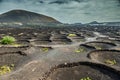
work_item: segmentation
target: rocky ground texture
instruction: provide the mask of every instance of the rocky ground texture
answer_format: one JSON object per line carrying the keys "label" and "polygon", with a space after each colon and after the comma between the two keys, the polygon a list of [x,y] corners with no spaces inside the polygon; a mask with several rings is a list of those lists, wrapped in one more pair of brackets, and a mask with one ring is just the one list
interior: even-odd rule
{"label": "rocky ground texture", "polygon": [[6,35],[14,36],[17,40],[17,44],[20,44],[20,46],[4,45],[6,46],[0,45],[0,66],[14,64],[12,71],[4,75],[0,75],[0,80],[120,80],[120,28],[118,27],[103,27],[105,28],[99,27],[78,27],[74,28],[70,27],[71,28],[66,27],[68,28],[0,28],[0,36],[1,38]]}

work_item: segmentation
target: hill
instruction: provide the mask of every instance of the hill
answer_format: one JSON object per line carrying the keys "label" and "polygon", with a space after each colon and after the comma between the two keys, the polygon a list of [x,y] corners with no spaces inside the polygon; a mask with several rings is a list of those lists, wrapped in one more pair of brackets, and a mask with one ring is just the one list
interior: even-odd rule
{"label": "hill", "polygon": [[28,11],[22,10],[13,10],[8,12],[7,12],[0,15],[0,23],[13,23],[17,22],[25,24],[28,23],[43,23],[41,24],[46,23],[61,23],[55,19],[51,17],[36,13]]}

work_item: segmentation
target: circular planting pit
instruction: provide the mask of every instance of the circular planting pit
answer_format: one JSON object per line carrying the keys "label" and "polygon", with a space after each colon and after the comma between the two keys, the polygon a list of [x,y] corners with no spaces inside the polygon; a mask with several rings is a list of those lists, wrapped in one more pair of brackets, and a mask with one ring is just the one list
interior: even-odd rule
{"label": "circular planting pit", "polygon": [[39,45],[44,44],[50,44],[51,42],[50,37],[51,36],[42,34],[40,35],[39,36],[34,38],[30,40],[29,40],[31,44]]}
{"label": "circular planting pit", "polygon": [[38,46],[33,48],[37,49],[35,50],[37,51],[38,50],[40,52],[47,52],[53,49],[52,47],[46,47],[42,46]]}
{"label": "circular planting pit", "polygon": [[19,47],[0,47],[0,54],[3,53],[8,52],[12,52],[23,51],[27,50],[29,47],[30,46],[23,46]]}
{"label": "circular planting pit", "polygon": [[52,43],[59,44],[68,44],[72,42],[70,39],[69,39],[64,35],[55,35],[51,37],[51,39]]}
{"label": "circular planting pit", "polygon": [[25,40],[21,39],[22,40],[17,40],[17,42],[15,43],[22,45],[20,46],[25,45],[30,45],[30,41],[29,40]]}
{"label": "circular planting pit", "polygon": [[82,44],[78,47],[82,47],[86,50],[84,51],[91,51],[96,49],[97,48],[84,44]]}
{"label": "circular planting pit", "polygon": [[91,46],[92,46],[96,48],[97,49],[108,49],[116,46],[116,44],[108,42],[99,42],[95,41],[93,42],[89,42],[85,44]]}
{"label": "circular planting pit", "polygon": [[110,42],[112,41],[108,38],[110,37],[97,37],[96,40],[101,41]]}
{"label": "circular planting pit", "polygon": [[52,35],[51,38],[51,40],[53,40],[56,39],[54,40],[59,39],[67,39],[66,35],[56,34],[57,35]]}
{"label": "circular planting pit", "polygon": [[83,36],[88,37],[95,37],[95,35],[92,31],[88,31],[88,30],[84,32],[83,31]]}
{"label": "circular planting pit", "polygon": [[79,47],[75,49],[75,53],[85,53],[89,50],[85,47],[80,45]]}
{"label": "circular planting pit", "polygon": [[111,40],[118,45],[120,45],[120,40]]}
{"label": "circular planting pit", "polygon": [[26,54],[22,52],[18,51],[19,52],[13,52],[1,53],[0,56],[0,66],[9,65],[13,64],[15,67],[15,68],[18,67],[25,62],[25,60],[29,59],[28,58]]}
{"label": "circular planting pit", "polygon": [[32,44],[39,45],[46,44],[50,44],[51,42],[51,40],[36,40],[29,42]]}
{"label": "circular planting pit", "polygon": [[71,40],[67,39],[56,39],[52,40],[52,43],[55,44],[70,44],[71,42]]}
{"label": "circular planting pit", "polygon": [[42,55],[45,53],[47,53],[52,50],[53,50],[53,48],[49,46],[36,46],[32,47],[29,47],[31,48],[25,51],[24,52],[28,55],[32,57],[33,55],[35,58],[36,55],[39,56],[39,54]]}
{"label": "circular planting pit", "polygon": [[32,38],[32,36],[26,36],[28,35],[21,36],[15,35],[17,36],[13,36],[18,40],[28,40]]}
{"label": "circular planting pit", "polygon": [[51,35],[46,33],[43,34],[39,33],[40,34],[36,36],[35,39],[40,40],[49,40],[49,39]]}
{"label": "circular planting pit", "polygon": [[88,54],[88,57],[92,59],[93,60],[99,61],[107,65],[116,66],[120,67],[120,51],[114,50],[95,50],[97,51],[93,51]]}
{"label": "circular planting pit", "polygon": [[87,62],[79,62],[81,63],[77,63],[67,64],[65,66],[65,64],[57,66],[56,68],[51,70],[51,72],[49,72],[47,76],[48,76],[46,80],[119,80],[120,78],[120,74],[115,71],[112,69],[103,65],[95,64]]}
{"label": "circular planting pit", "polygon": [[68,34],[68,36],[67,37],[74,42],[81,42],[85,41],[85,37],[78,34]]}

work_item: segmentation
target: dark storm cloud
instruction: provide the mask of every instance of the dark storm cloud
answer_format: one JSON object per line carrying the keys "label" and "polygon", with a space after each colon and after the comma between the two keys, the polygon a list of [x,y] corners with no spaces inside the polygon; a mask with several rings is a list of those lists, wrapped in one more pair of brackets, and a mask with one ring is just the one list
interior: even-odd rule
{"label": "dark storm cloud", "polygon": [[0,0],[0,13],[3,13],[13,9],[22,9],[31,11],[47,15],[55,18],[62,22],[70,23],[79,22],[87,22],[96,21],[94,20],[99,21],[105,22],[108,21],[120,21],[120,0]]}
{"label": "dark storm cloud", "polygon": [[119,1],[120,3],[120,0],[118,0]]}
{"label": "dark storm cloud", "polygon": [[0,0],[1,3],[3,0]]}
{"label": "dark storm cloud", "polygon": [[50,4],[61,4],[68,3],[68,1],[54,1],[52,2],[48,3]]}
{"label": "dark storm cloud", "polygon": [[69,3],[73,1],[78,2],[83,2],[87,0],[55,0],[57,1],[53,1],[48,4],[65,4]]}

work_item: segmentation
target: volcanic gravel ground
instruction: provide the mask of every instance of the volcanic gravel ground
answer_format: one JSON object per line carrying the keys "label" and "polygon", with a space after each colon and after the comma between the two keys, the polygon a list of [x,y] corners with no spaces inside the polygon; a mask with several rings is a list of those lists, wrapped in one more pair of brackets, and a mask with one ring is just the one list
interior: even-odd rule
{"label": "volcanic gravel ground", "polygon": [[[0,80],[82,80],[85,78],[89,78],[92,80],[120,80],[120,35],[118,34],[119,28],[115,27],[103,27],[105,28],[97,27],[68,27],[65,27],[61,28],[0,28],[0,38],[1,38],[6,35],[14,36],[17,40],[17,42],[15,42],[21,46],[7,45],[0,45],[0,66],[15,64],[13,71],[9,73],[0,76]],[[74,34],[77,36],[67,36],[70,34]],[[115,61],[114,63],[112,62]]]}

